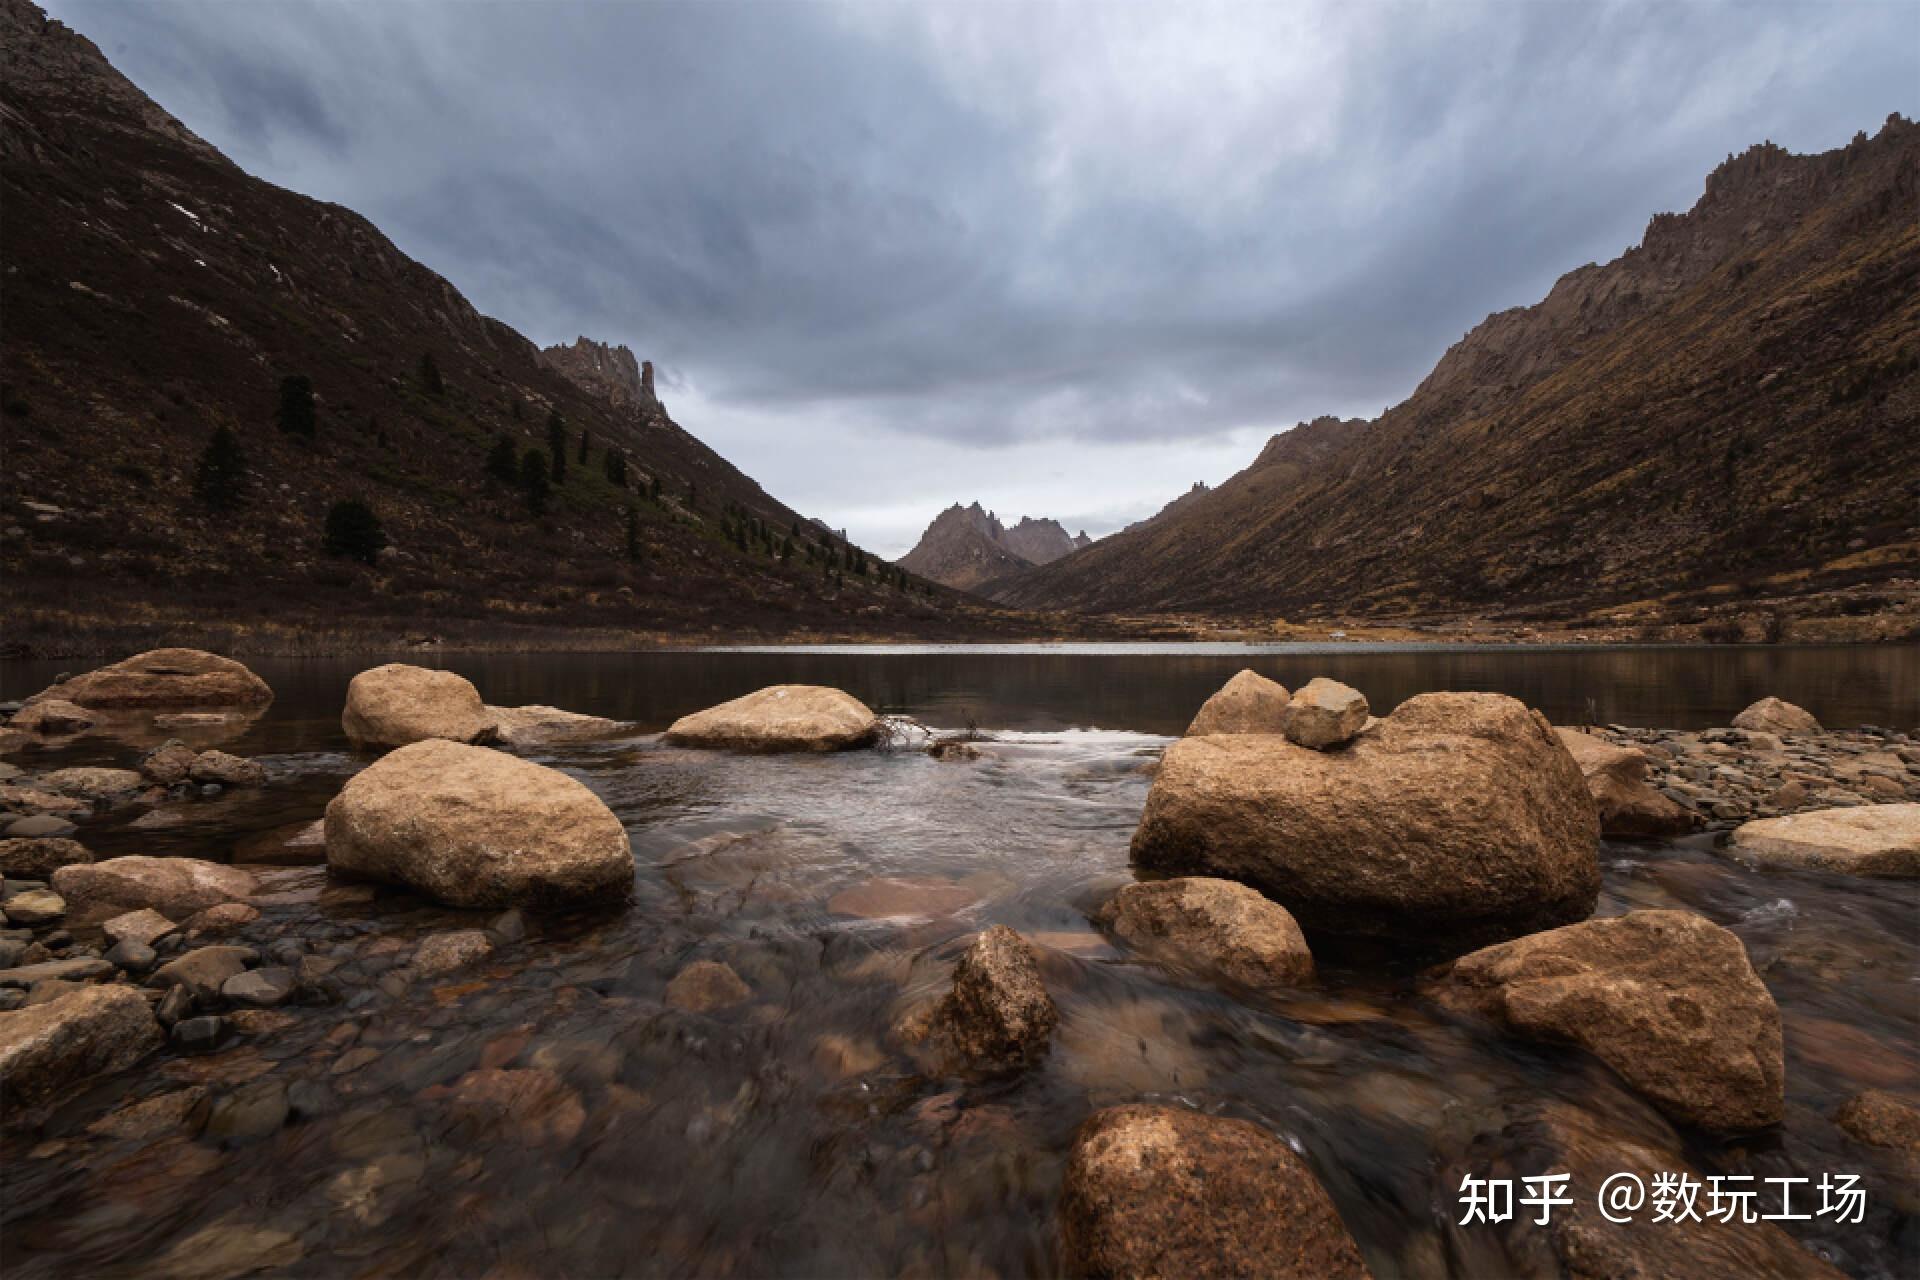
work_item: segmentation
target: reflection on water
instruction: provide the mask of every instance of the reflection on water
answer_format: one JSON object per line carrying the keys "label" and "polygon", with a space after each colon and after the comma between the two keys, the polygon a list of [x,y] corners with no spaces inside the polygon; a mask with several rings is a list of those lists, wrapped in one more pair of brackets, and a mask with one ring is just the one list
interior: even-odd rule
{"label": "reflection on water", "polygon": [[[1789,1224],[1853,1275],[1910,1275],[1913,1195],[1828,1119],[1860,1087],[1920,1090],[1920,887],[1748,870],[1714,856],[1705,841],[1605,849],[1603,914],[1656,906],[1695,910],[1739,933],[1782,1009],[1788,1042],[1788,1119],[1779,1132],[1737,1144],[1677,1135],[1587,1058],[1512,1041],[1432,1008],[1400,967],[1328,955],[1316,989],[1264,1004],[1243,1003],[1129,961],[1092,932],[1086,915],[1129,877],[1126,850],[1164,740],[1238,664],[1293,682],[1320,671],[1352,680],[1383,706],[1429,687],[1503,687],[1566,717],[1568,699],[1601,698],[1603,718],[1706,724],[1764,692],[1780,692],[1834,720],[1890,720],[1915,694],[1912,651],[1773,651],[1758,658],[1715,650],[1532,655],[1460,653],[1215,656],[938,655],[869,660],[832,654],[454,658],[494,702],[546,702],[659,726],[678,713],[777,679],[829,682],[946,727],[974,718],[993,735],[976,761],[939,761],[908,752],[765,758],[674,751],[643,735],[541,754],[600,793],[630,830],[639,866],[630,906],[534,925],[474,971],[410,980],[405,956],[424,933],[487,923],[395,891],[335,888],[311,865],[273,870],[276,898],[248,940],[294,939],[329,966],[328,993],[212,1058],[159,1057],[73,1101],[43,1133],[0,1139],[0,1267],[8,1277],[242,1273],[253,1264],[318,1275],[1050,1275],[1061,1268],[1051,1218],[1071,1129],[1097,1106],[1150,1096],[1224,1109],[1286,1133],[1307,1152],[1379,1275],[1480,1276],[1516,1264],[1500,1240],[1461,1228],[1442,1173],[1482,1149],[1527,1141],[1514,1116],[1552,1102],[1665,1141],[1698,1169],[1776,1175],[1863,1172],[1873,1205],[1866,1225]],[[313,819],[360,761],[345,751],[335,718],[351,664],[259,664],[280,697],[234,750],[265,757],[275,785],[181,806],[178,826],[137,828],[110,814],[85,834],[97,850],[250,858]],[[887,1029],[974,929],[1009,923],[1043,946],[1044,976],[1063,1014],[1052,1053],[1035,1073],[993,1086],[919,1077]],[[741,1005],[699,1015],[666,1004],[666,983],[689,962],[724,960],[752,991]],[[124,1103],[205,1088],[202,1117],[132,1137],[93,1128]],[[93,743],[61,759],[127,752]]]}

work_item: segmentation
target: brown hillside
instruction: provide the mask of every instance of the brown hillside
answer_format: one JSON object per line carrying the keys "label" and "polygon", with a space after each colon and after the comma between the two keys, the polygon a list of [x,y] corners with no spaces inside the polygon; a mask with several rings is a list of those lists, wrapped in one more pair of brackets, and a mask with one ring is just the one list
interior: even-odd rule
{"label": "brown hillside", "polygon": [[1106,611],[1185,611],[1230,615],[1330,613],[1387,618],[1472,610],[1566,617],[1606,605],[1651,618],[1716,594],[1783,597],[1913,579],[1920,559],[1920,126],[1893,116],[1878,135],[1814,157],[1760,145],[1717,168],[1692,212],[1654,217],[1642,244],[1613,262],[1568,273],[1540,305],[1494,314],[1450,350],[1412,396],[1371,423],[1319,420],[1275,437],[1252,467],[1165,516],[996,588],[1005,602]]}

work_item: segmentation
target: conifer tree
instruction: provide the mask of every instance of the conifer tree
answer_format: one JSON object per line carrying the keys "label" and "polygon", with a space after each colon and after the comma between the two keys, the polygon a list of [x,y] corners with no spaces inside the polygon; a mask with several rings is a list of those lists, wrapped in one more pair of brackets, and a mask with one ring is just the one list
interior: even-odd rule
{"label": "conifer tree", "polygon": [[327,554],[357,560],[370,565],[376,562],[379,552],[389,544],[378,517],[368,504],[358,498],[335,502],[326,516],[323,545]]}
{"label": "conifer tree", "polygon": [[603,453],[603,471],[606,478],[610,483],[622,488],[627,485],[628,475],[627,463],[623,453],[616,449],[610,447]]}
{"label": "conifer tree", "polygon": [[520,479],[524,499],[531,514],[538,517],[546,513],[550,496],[549,463],[547,455],[539,448],[530,448],[523,454]]}
{"label": "conifer tree", "polygon": [[551,480],[556,485],[565,483],[567,430],[562,415],[555,409],[550,411],[547,423],[548,439],[548,452],[551,463]]}
{"label": "conifer tree", "polygon": [[437,397],[443,396],[446,390],[444,381],[436,361],[431,352],[424,352],[419,363],[419,377],[424,390],[430,395]]}
{"label": "conifer tree", "polygon": [[519,459],[513,442],[507,434],[501,433],[496,439],[486,461],[486,472],[488,476],[506,486],[513,486],[519,479]]}
{"label": "conifer tree", "polygon": [[588,461],[589,457],[589,448],[590,432],[587,428],[583,428],[580,435],[577,460],[583,467]]}
{"label": "conifer tree", "polygon": [[317,417],[312,382],[308,376],[301,374],[285,375],[281,380],[276,421],[282,431],[311,439],[317,434]]}
{"label": "conifer tree", "polygon": [[630,562],[637,563],[641,561],[642,555],[638,514],[636,508],[630,505],[626,508],[625,529],[626,558]]}
{"label": "conifer tree", "polygon": [[192,492],[198,502],[211,511],[224,512],[235,510],[245,502],[245,458],[232,431],[226,425],[218,425],[214,430],[196,463]]}

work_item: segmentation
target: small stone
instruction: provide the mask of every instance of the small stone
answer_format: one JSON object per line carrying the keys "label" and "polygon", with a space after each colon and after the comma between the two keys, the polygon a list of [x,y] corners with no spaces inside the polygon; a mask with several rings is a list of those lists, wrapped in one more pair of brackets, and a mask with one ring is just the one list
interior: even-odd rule
{"label": "small stone", "polygon": [[150,908],[117,915],[103,923],[102,928],[107,937],[116,942],[132,942],[151,946],[164,937],[176,931],[177,926],[165,916]]}
{"label": "small stone", "polygon": [[257,762],[216,750],[209,750],[198,755],[190,768],[190,779],[196,783],[229,786],[264,786],[267,780],[266,769]]}
{"label": "small stone", "polygon": [[412,967],[424,978],[432,979],[479,962],[492,953],[493,946],[486,932],[479,930],[464,930],[433,935],[420,944],[412,960]]}
{"label": "small stone", "polygon": [[289,969],[275,966],[241,973],[227,980],[221,987],[221,994],[230,1001],[262,1007],[273,1007],[285,1002],[294,993],[297,984],[293,972]]}
{"label": "small stone", "polygon": [[10,839],[58,839],[63,840],[71,837],[79,830],[75,824],[53,814],[39,814],[18,819],[6,826],[4,834]]}
{"label": "small stone", "polygon": [[46,889],[37,889],[9,897],[5,901],[6,916],[13,922],[31,927],[47,924],[64,916],[67,910],[67,903],[58,894]]}
{"label": "small stone", "polygon": [[229,1029],[224,1018],[208,1015],[183,1019],[173,1025],[170,1038],[172,1045],[181,1052],[190,1053],[208,1052],[218,1048],[229,1037]]}
{"label": "small stone", "polygon": [[526,935],[526,926],[523,914],[517,907],[504,912],[490,921],[489,930],[498,941],[506,945],[523,941]]}
{"label": "small stone", "polygon": [[158,954],[151,946],[129,939],[124,939],[109,949],[104,959],[118,968],[134,974],[144,974],[157,963]]}
{"label": "small stone", "polygon": [[190,917],[186,923],[187,934],[192,937],[222,937],[238,931],[259,919],[259,910],[245,903],[229,902],[207,908]]}
{"label": "small stone", "polygon": [[1349,741],[1365,727],[1370,712],[1366,698],[1350,686],[1322,677],[1316,677],[1294,692],[1281,718],[1284,735],[1297,745],[1324,751]]}
{"label": "small stone", "polygon": [[1835,1118],[1839,1126],[1857,1140],[1870,1146],[1920,1153],[1920,1108],[1882,1090],[1869,1089],[1847,1100]]}
{"label": "small stone", "polygon": [[166,742],[148,754],[142,761],[140,767],[142,774],[160,786],[175,786],[189,779],[197,754],[193,749],[175,738]]}
{"label": "small stone", "polygon": [[93,1122],[88,1128],[88,1132],[119,1139],[149,1142],[183,1130],[195,1130],[204,1119],[208,1090],[202,1085],[194,1085],[125,1106]]}
{"label": "small stone", "polygon": [[170,1028],[191,1015],[195,1002],[193,995],[185,986],[175,986],[164,994],[155,1010],[156,1017],[163,1025]]}
{"label": "small stone", "polygon": [[734,1006],[751,998],[751,991],[730,966],[716,961],[697,961],[683,969],[668,985],[666,993],[667,1003],[681,1009],[703,1013]]}
{"label": "small stone", "polygon": [[0,971],[0,987],[29,988],[40,981],[51,979],[79,982],[85,982],[110,976],[115,968],[105,960],[92,957],[75,957],[66,959],[49,960]]}
{"label": "small stone", "polygon": [[265,1137],[277,1131],[285,1124],[289,1110],[285,1087],[278,1080],[265,1079],[249,1082],[233,1092],[215,1100],[210,1110],[204,1132],[204,1136],[230,1142],[243,1143]]}
{"label": "small stone", "polygon": [[186,953],[160,967],[150,980],[157,986],[185,986],[198,1002],[210,1001],[218,995],[227,981],[242,972],[257,956],[251,948],[232,946],[204,946]]}

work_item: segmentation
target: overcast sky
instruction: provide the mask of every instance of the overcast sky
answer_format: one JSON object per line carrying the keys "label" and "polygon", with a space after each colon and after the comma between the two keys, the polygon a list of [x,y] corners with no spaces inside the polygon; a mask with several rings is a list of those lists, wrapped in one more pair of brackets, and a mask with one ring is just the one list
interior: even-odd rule
{"label": "overcast sky", "polygon": [[1150,513],[1199,478],[1215,484],[1249,462],[1269,434],[1321,413],[1372,416],[1406,396],[1443,351],[1490,311],[1536,301],[1561,273],[1635,244],[1653,212],[1690,207],[1715,163],[1763,138],[1803,151],[1828,149],[1919,105],[1914,4],[1446,3],[1205,4],[428,2],[296,3],[291,0],[50,0],[49,11],[87,35],[161,104],[255,175],[359,211],[489,312],[545,345],[585,333],[651,357],[673,416],[790,504],[891,555],[905,552],[938,509],[977,498],[1007,518],[1046,514],[1098,535]]}

